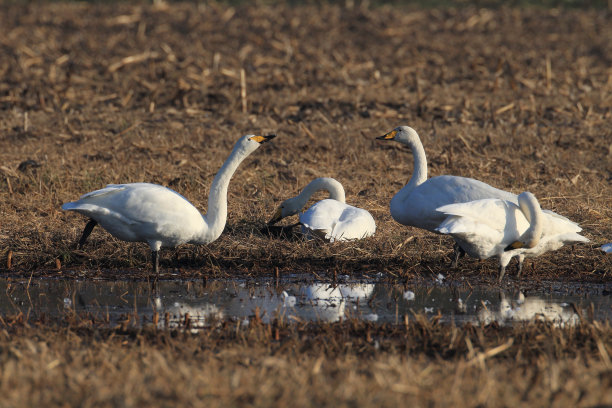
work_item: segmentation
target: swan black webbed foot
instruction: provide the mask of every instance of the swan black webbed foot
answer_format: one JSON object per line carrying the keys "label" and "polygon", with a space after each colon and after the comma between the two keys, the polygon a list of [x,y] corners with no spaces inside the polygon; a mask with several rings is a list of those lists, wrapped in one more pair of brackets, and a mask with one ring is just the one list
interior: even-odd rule
{"label": "swan black webbed foot", "polygon": [[454,255],[453,258],[451,265],[452,268],[456,268],[458,263],[459,258],[463,257],[466,253],[463,249],[459,244],[455,242],[453,246]]}

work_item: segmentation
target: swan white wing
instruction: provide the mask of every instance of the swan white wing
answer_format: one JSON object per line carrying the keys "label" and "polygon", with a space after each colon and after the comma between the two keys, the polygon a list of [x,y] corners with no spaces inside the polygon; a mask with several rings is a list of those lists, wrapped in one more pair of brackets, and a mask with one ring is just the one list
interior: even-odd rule
{"label": "swan white wing", "polygon": [[124,184],[108,184],[105,188],[93,191],[85,194],[81,196],[79,200],[84,200],[102,196],[115,194],[126,189],[128,185]]}
{"label": "swan white wing", "polygon": [[550,210],[547,210],[543,209],[542,212],[543,212],[557,218],[577,225],[578,224],[574,222],[565,217]]}
{"label": "swan white wing", "polygon": [[503,232],[498,229],[493,228],[474,220],[468,218],[457,216],[449,216],[441,224],[438,228],[437,232],[450,235],[454,238],[464,251],[470,255],[477,258],[484,259],[494,255],[497,248],[503,238]]}
{"label": "swan white wing", "polygon": [[568,232],[551,234],[544,230],[542,237],[539,242],[535,247],[531,248],[519,249],[526,257],[533,257],[538,256],[547,252],[559,249],[565,245],[583,242],[584,243],[589,242],[589,239],[574,232]]}
{"label": "swan white wing", "polygon": [[332,199],[325,199],[316,203],[306,211],[300,215],[300,221],[306,229],[313,231],[317,231],[325,234],[325,238],[332,241],[336,240],[345,240],[358,239],[372,235],[375,231],[375,222],[372,216],[366,210],[360,209]]}
{"label": "swan white wing", "polygon": [[484,199],[500,199],[515,203],[519,203],[516,195],[493,187],[475,179],[447,175],[430,178],[412,190],[408,195],[404,196],[401,191],[395,196],[391,203],[391,214],[396,221],[406,225],[411,225],[433,231],[447,217],[436,209],[442,206],[458,203],[464,203]]}
{"label": "swan white wing", "polygon": [[204,222],[198,210],[182,196],[174,191],[159,185],[144,183],[132,183],[134,184],[110,185],[105,188],[84,195],[78,201],[64,204],[61,208],[79,212],[95,220],[105,229],[118,238],[127,241],[146,241],[153,240],[162,242],[162,246],[173,246],[186,242],[201,228]]}
{"label": "swan white wing", "polygon": [[548,234],[560,234],[573,232],[576,233],[582,231],[582,228],[576,223],[572,221],[565,217],[555,213],[549,210],[543,210],[545,216],[546,224],[543,230]]}
{"label": "swan white wing", "polygon": [[93,219],[98,219],[102,217],[107,217],[116,218],[118,222],[120,222],[128,225],[132,225],[137,223],[137,221],[131,219],[122,215],[122,214],[107,208],[94,204],[82,202],[76,201],[78,202],[72,202],[66,203],[62,205],[62,209],[68,211],[76,211],[88,216]]}
{"label": "swan white wing", "polygon": [[[448,216],[455,216],[465,220],[470,220],[472,223],[485,226],[497,231],[501,231],[513,227],[518,231],[520,231],[528,228],[528,224],[519,207],[514,203],[498,199],[483,199],[463,203],[444,205],[436,210]],[[508,225],[509,221],[517,225]]]}
{"label": "swan white wing", "polygon": [[447,205],[437,208],[441,212],[448,216],[435,230],[440,233],[452,235],[462,248],[471,256],[483,259],[499,254],[509,245],[520,238],[530,225],[518,206],[508,201],[496,199],[485,199],[464,203]]}
{"label": "swan white wing", "polygon": [[330,234],[333,229],[343,210],[346,205],[335,200],[330,199],[326,199],[318,202],[313,205],[307,210],[299,215],[300,221],[305,228],[312,231],[319,231],[325,234],[326,238],[329,239],[328,235]]}
{"label": "swan white wing", "polygon": [[331,240],[347,240],[360,239],[374,235],[376,228],[375,221],[369,212],[365,210],[351,206],[347,206],[336,223],[331,233]]}
{"label": "swan white wing", "polygon": [[492,198],[506,200],[514,203],[518,203],[518,196],[514,194],[491,186],[481,181],[475,179],[456,176],[444,175],[435,177],[429,179],[415,190],[422,190],[427,185],[426,189],[430,190],[434,189],[438,191],[439,199],[448,199],[453,200],[443,204],[466,202]]}

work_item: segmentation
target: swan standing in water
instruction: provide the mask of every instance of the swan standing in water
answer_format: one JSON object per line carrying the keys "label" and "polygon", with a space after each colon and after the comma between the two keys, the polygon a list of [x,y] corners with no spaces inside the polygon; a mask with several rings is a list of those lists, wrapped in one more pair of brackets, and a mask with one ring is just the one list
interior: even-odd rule
{"label": "swan standing in water", "polygon": [[[378,137],[379,140],[393,140],[408,146],[412,150],[414,162],[414,170],[410,180],[392,199],[390,203],[390,212],[393,219],[400,224],[412,226],[434,232],[446,216],[437,210],[438,207],[449,204],[465,202],[487,198],[497,198],[517,203],[517,195],[498,189],[475,179],[448,175],[439,176],[428,179],[426,154],[417,132],[409,126],[400,126],[382,136]],[[456,266],[458,258],[461,254],[461,248],[455,245],[455,256],[452,266]]]}
{"label": "swan standing in water", "polygon": [[240,163],[263,143],[275,137],[275,135],[263,136],[246,135],[239,139],[230,155],[214,178],[208,198],[208,212],[204,216],[184,197],[172,190],[160,185],[145,183],[111,184],[102,189],[85,194],[78,201],[66,203],[62,206],[63,210],[78,212],[90,218],[78,243],[81,248],[94,227],[99,224],[112,235],[124,241],[149,243],[152,253],[153,271],[159,274],[158,253],[161,247],[174,247],[183,243],[206,244],[214,241],[222,234],[227,218],[227,193],[230,180]]}
{"label": "swan standing in water", "polygon": [[330,195],[328,199],[321,200],[299,215],[299,219],[302,226],[302,231],[306,236],[319,235],[332,242],[360,239],[373,235],[377,227],[372,216],[368,211],[349,205],[345,203],[345,193],[341,184],[333,178],[317,178],[309,183],[298,196],[285,200],[276,211],[269,223],[273,224],[288,216],[295,215],[304,207],[311,196],[317,191],[324,190],[328,191]]}
{"label": "swan standing in water", "polygon": [[437,209],[448,217],[436,228],[439,233],[451,235],[462,249],[471,256],[481,259],[498,256],[500,263],[499,282],[501,282],[506,268],[512,257],[517,256],[519,260],[518,277],[521,273],[524,257],[534,257],[560,248],[566,244],[590,241],[577,233],[582,230],[577,224],[551,211],[542,211],[536,198],[531,192],[523,192],[518,197],[518,205],[508,201],[499,199],[486,199],[463,203],[445,205]]}

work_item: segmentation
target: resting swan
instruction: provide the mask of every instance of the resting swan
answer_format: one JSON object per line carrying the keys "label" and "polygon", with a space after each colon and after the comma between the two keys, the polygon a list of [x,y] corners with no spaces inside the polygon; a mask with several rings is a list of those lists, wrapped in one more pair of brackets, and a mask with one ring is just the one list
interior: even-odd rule
{"label": "resting swan", "polygon": [[222,234],[227,218],[227,191],[230,180],[240,163],[263,143],[275,137],[275,135],[263,136],[246,135],[239,139],[230,155],[214,178],[208,198],[208,212],[204,216],[184,197],[172,190],[160,185],[145,183],[111,184],[102,189],[85,194],[78,201],[66,203],[62,206],[63,210],[78,212],[90,218],[78,243],[81,248],[94,227],[99,224],[112,235],[121,240],[148,243],[152,252],[153,271],[159,274],[158,253],[161,247],[174,247],[183,243],[206,244],[214,241]]}
{"label": "resting swan", "polygon": [[518,205],[508,201],[499,199],[485,199],[462,203],[446,205],[437,209],[447,217],[436,230],[441,233],[451,235],[462,249],[471,256],[481,259],[498,256],[500,263],[499,282],[501,282],[506,268],[512,257],[517,256],[519,260],[518,277],[521,273],[524,257],[534,257],[560,248],[566,244],[590,241],[577,233],[582,230],[577,224],[551,211],[542,211],[536,198],[531,192],[523,192],[518,197]]}
{"label": "resting swan", "polygon": [[318,235],[331,242],[359,239],[371,236],[375,233],[376,225],[372,216],[368,211],[349,205],[345,203],[345,193],[341,184],[333,178],[317,178],[309,183],[298,196],[285,200],[276,211],[269,223],[273,224],[288,216],[295,215],[304,207],[311,196],[316,192],[322,190],[328,191],[330,195],[328,199],[321,200],[299,215],[299,219],[302,226],[302,232],[307,236]]}

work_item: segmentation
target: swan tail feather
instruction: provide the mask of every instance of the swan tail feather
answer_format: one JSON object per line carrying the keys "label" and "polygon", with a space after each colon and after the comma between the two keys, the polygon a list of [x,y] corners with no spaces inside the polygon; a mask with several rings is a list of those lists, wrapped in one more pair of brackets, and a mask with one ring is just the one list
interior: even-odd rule
{"label": "swan tail feather", "polygon": [[567,233],[559,235],[558,239],[566,244],[579,243],[587,243],[591,241],[587,238],[583,236],[576,233]]}
{"label": "swan tail feather", "polygon": [[117,219],[126,224],[131,225],[138,224],[138,222],[131,219],[119,213],[97,205],[76,201],[78,202],[72,202],[66,203],[62,205],[62,209],[68,211],[75,211],[95,220],[95,219],[105,217],[109,217]]}

